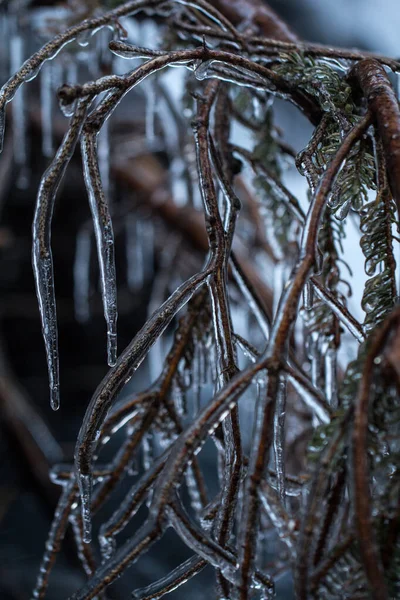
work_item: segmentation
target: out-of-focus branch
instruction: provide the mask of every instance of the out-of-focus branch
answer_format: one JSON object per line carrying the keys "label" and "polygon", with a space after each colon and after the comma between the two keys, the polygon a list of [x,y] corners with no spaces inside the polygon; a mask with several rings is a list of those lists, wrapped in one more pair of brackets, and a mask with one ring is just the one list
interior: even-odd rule
{"label": "out-of-focus branch", "polygon": [[[142,192],[143,196],[143,203],[148,206],[165,221],[168,225],[177,230],[196,248],[200,251],[206,253],[208,249],[208,244],[203,213],[191,207],[186,206],[182,207],[177,206],[168,192],[165,183],[165,171],[155,157],[151,155],[143,155],[122,164],[118,164],[113,167],[113,172],[117,180],[127,185],[130,189]],[[271,315],[272,305],[273,300],[271,291],[261,278],[258,272],[246,258],[239,255],[239,262],[248,279],[257,291],[260,298],[268,315]]]}
{"label": "out-of-focus branch", "polygon": [[62,453],[61,449],[37,410],[31,403],[26,394],[15,380],[6,363],[2,349],[0,347],[0,418],[4,427],[8,434],[15,450],[15,454],[22,464],[27,477],[32,480],[39,491],[39,495],[46,503],[52,513],[57,503],[59,491],[49,480],[49,470],[52,465],[62,459]]}

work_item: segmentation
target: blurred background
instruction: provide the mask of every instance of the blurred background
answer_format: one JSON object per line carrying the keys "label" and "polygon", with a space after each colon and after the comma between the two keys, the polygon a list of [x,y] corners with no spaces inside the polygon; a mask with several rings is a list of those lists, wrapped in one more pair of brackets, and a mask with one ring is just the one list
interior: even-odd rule
{"label": "blurred background", "polygon": [[[55,264],[61,371],[61,410],[53,414],[49,407],[47,371],[31,265],[31,227],[35,196],[41,176],[54,152],[54,141],[60,134],[61,113],[50,96],[56,77],[72,77],[78,61],[82,79],[94,78],[101,49],[100,35],[92,45],[74,51],[78,60],[64,63],[62,71],[47,65],[48,73],[16,96],[0,164],[0,557],[0,600],[23,600],[29,598],[37,573],[58,492],[47,480],[47,465],[72,458],[75,440],[87,404],[98,383],[107,371],[105,352],[105,328],[95,265],[93,238],[79,160],[72,162],[57,201],[52,240]],[[153,151],[160,162],[141,161],[135,180],[111,177],[110,184],[118,201],[115,222],[118,273],[119,329],[119,350],[123,349],[143,323],[149,310],[165,292],[162,281],[154,284],[161,265],[168,268],[168,261],[182,273],[191,272],[201,260],[201,251],[169,230],[168,220],[174,216],[154,219],[145,202],[148,186],[159,185],[164,175],[157,165],[164,160],[163,150],[154,141]],[[400,9],[397,0],[337,0],[333,3],[316,0],[282,0],[270,4],[304,40],[379,52],[394,57],[399,56]],[[0,74],[2,81],[48,38],[52,26],[42,27],[51,12],[50,3],[3,1],[0,5]],[[54,571],[54,582],[48,596],[50,600],[67,598],[83,580],[74,556],[72,539],[67,539],[65,550]],[[182,543],[174,535],[135,572],[135,587],[149,583],[154,572],[163,573],[169,561],[174,565],[187,556]],[[310,126],[298,112],[282,102],[276,102],[276,121],[285,133],[285,138],[297,151],[304,147],[310,136]],[[207,569],[188,588],[171,595],[171,599],[213,597],[212,579]],[[142,389],[156,374],[158,348],[154,348],[152,362],[144,364],[127,392]],[[135,160],[141,160],[130,142],[123,109],[114,130],[119,136],[118,152],[123,155],[126,141]],[[292,192],[304,200],[306,187],[301,177],[292,169],[286,175]],[[135,129],[138,146],[150,138],[140,122],[141,95],[137,95],[139,123],[130,119],[128,126]],[[110,593],[110,598],[127,598],[133,587],[125,577]],[[152,37],[151,23],[146,22],[133,32],[144,41]],[[284,600],[291,597],[290,582],[283,581],[277,595]],[[43,453],[38,455],[26,435],[26,428],[39,440]],[[345,251],[352,255],[359,242],[349,234]],[[102,142],[105,173],[110,146],[105,134]],[[362,273],[362,259],[356,251],[350,264]],[[166,241],[180,250],[167,257],[163,251]],[[355,288],[352,311],[359,312],[359,296]],[[18,18],[6,17],[6,5],[14,11]],[[171,557],[164,551],[172,545],[174,549]],[[63,6],[61,2],[58,15],[62,18]],[[158,569],[157,558],[164,564]]]}

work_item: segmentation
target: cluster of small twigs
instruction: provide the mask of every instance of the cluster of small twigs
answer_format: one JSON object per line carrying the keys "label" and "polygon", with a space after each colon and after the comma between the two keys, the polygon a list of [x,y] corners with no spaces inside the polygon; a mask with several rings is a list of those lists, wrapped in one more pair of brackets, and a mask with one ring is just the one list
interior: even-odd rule
{"label": "cluster of small twigs", "polygon": [[[68,526],[72,526],[79,557],[87,575],[87,583],[72,596],[76,600],[104,597],[106,588],[142,557],[171,526],[194,555],[169,574],[132,594],[139,599],[161,598],[211,564],[216,572],[217,598],[273,598],[275,578],[291,570],[298,598],[390,598],[399,592],[400,535],[398,438],[399,330],[394,249],[400,204],[400,109],[385,69],[400,70],[400,64],[394,60],[300,42],[265,5],[248,1],[252,20],[241,28],[236,3],[216,2],[222,13],[205,1],[132,0],[103,15],[86,20],[56,36],[26,62],[0,91],[1,130],[7,104],[21,85],[32,79],[45,62],[78,37],[108,26],[116,33],[108,48],[115,55],[144,61],[125,75],[110,74],[80,85],[66,84],[59,89],[59,102],[70,123],[61,145],[40,183],[33,226],[33,262],[49,369],[52,408],[59,408],[57,320],[51,247],[51,223],[56,193],[78,143],[94,226],[108,335],[109,371],[91,398],[76,444],[75,466],[54,466],[50,477],[63,487],[33,597],[44,599],[52,569]],[[199,186],[209,247],[203,268],[182,283],[152,315],[123,352],[117,356],[117,292],[111,214],[99,167],[97,136],[124,97],[146,79],[171,66],[184,68],[193,111],[191,140],[198,164],[195,174],[181,147],[187,186]],[[272,127],[270,97],[279,96],[299,107],[315,127],[313,138],[295,162],[310,184],[309,206],[305,209],[282,182],[282,157],[293,161],[293,154]],[[340,268],[342,221],[350,210],[362,231],[361,247],[367,263],[364,297],[365,323],[359,323],[346,306],[346,282]],[[268,306],[235,252],[240,206],[255,222],[265,268],[280,275],[273,289],[274,307]],[[146,391],[122,401],[117,396],[170,324],[175,323],[174,337],[159,377]],[[159,17],[167,49],[139,48],[121,38],[119,19],[142,12]],[[116,511],[99,527],[100,563],[91,533],[93,519],[129,472],[139,452],[147,453],[151,444],[156,450]],[[219,493],[210,499],[199,453],[208,439],[214,442],[218,458]],[[232,309],[234,292],[250,313],[251,326],[246,337],[238,333]],[[338,368],[338,355],[346,331],[360,344],[355,362]],[[116,539],[145,502],[149,509],[141,527],[122,545]],[[303,434],[313,438],[300,462],[301,472],[292,472],[290,449]],[[231,142],[231,124],[238,121],[253,135],[251,150]],[[102,448],[123,429],[126,435],[111,463],[102,464]],[[254,420],[251,442],[246,442],[239,400],[244,397]],[[207,402],[202,401],[193,374],[202,366]],[[294,441],[289,441],[288,418],[303,413]],[[266,565],[263,556],[274,539],[276,551],[274,563]],[[247,177],[247,196],[239,187]],[[207,354],[213,369],[205,369]],[[185,407],[182,395],[193,400]]]}

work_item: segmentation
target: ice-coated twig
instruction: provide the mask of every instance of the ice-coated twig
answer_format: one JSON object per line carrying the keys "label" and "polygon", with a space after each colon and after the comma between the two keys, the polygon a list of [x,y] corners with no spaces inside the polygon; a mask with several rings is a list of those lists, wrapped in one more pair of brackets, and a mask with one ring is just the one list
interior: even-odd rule
{"label": "ice-coated twig", "polygon": [[[322,391],[314,386],[308,376],[289,360],[286,363],[282,362],[282,369],[287,375],[290,382],[299,394],[300,397],[308,407],[318,418],[323,423],[329,423],[331,416],[331,409],[327,400]],[[262,354],[256,349],[246,340],[237,334],[234,335],[237,342],[242,348],[247,356],[255,363]]]}
{"label": "ice-coated twig", "polygon": [[315,541],[314,534],[316,529],[315,524],[320,522],[321,514],[321,510],[323,506],[323,499],[326,493],[329,482],[327,475],[334,468],[335,462],[334,460],[342,449],[347,428],[351,415],[349,410],[340,422],[333,437],[324,452],[316,470],[310,491],[308,503],[302,522],[302,526],[299,535],[295,576],[296,591],[299,597],[304,600],[308,597],[309,581],[309,576],[311,568],[311,562],[310,558],[314,553],[309,551],[315,547]]}
{"label": "ice-coated twig", "polygon": [[40,185],[37,198],[33,223],[33,243],[32,258],[36,288],[39,304],[43,335],[45,343],[50,384],[50,401],[53,409],[57,410],[60,405],[59,372],[58,340],[56,306],[54,286],[53,264],[51,248],[51,225],[54,206],[57,191],[74,151],[85,120],[90,100],[85,96],[78,103],[63,141],[57,152],[55,157],[43,176]]}
{"label": "ice-coated twig", "polygon": [[129,566],[130,566],[155,543],[161,534],[160,528],[152,523],[145,523],[137,532],[126,541],[107,562],[98,567],[96,571],[86,584],[71,596],[70,600],[92,600],[109,585],[115,581],[124,571]]}
{"label": "ice-coated twig", "polygon": [[356,509],[356,523],[361,542],[360,550],[365,573],[375,597],[379,600],[388,599],[388,592],[381,557],[374,530],[371,496],[369,481],[369,472],[367,446],[368,432],[368,410],[375,360],[382,352],[394,330],[397,335],[399,331],[400,317],[400,311],[397,307],[387,318],[373,340],[364,364],[359,388],[354,407],[354,424],[351,443],[352,449],[353,502]]}
{"label": "ice-coated twig", "polygon": [[189,300],[196,291],[205,281],[212,271],[212,265],[207,265],[205,269],[180,286],[170,297],[151,317],[120,356],[114,366],[99,385],[89,405],[81,428],[79,433],[76,447],[75,458],[81,494],[82,511],[85,528],[84,540],[90,541],[91,535],[91,512],[90,508],[92,487],[91,472],[92,458],[96,448],[100,430],[110,408],[118,393],[140,365],[150,348],[164,331],[175,315]]}
{"label": "ice-coated twig", "polygon": [[171,592],[172,592],[203,570],[207,564],[206,560],[196,555],[195,555],[171,571],[168,575],[146,587],[135,590],[132,594],[133,600],[156,600]]}
{"label": "ice-coated twig", "polygon": [[232,151],[236,153],[247,161],[255,172],[267,181],[290,211],[295,219],[302,225],[304,225],[305,219],[305,215],[296,197],[271,173],[268,170],[260,161],[255,159],[250,152],[243,148],[235,145],[231,145]]}
{"label": "ice-coated twig", "polygon": [[[197,554],[203,557],[217,568],[221,569],[225,576],[235,585],[237,581],[237,576],[235,572],[237,567],[236,557],[230,549],[224,550],[204,533],[198,525],[194,523],[188,516],[180,500],[176,498],[167,510],[170,516],[171,522],[176,531]],[[273,597],[274,587],[272,580],[265,573],[261,574],[257,569],[254,574],[254,578],[257,585],[264,588],[264,593],[268,594],[269,599]]]}
{"label": "ice-coated twig", "polygon": [[49,576],[61,546],[68,524],[73,502],[78,492],[78,489],[73,476],[64,486],[59,500],[46,544],[46,550],[42,559],[36,584],[32,594],[32,599],[44,599],[48,585]]}
{"label": "ice-coated twig", "polygon": [[[0,91],[0,152],[2,151],[4,134],[6,104],[11,101],[21,85],[34,79],[37,75],[45,61],[55,58],[62,48],[76,39],[83,35],[91,35],[103,27],[115,27],[120,17],[131,15],[145,9],[156,8],[166,0],[132,0],[98,17],[85,20],[69,28],[64,32],[57,35],[32,56],[24,62],[22,66],[3,86]],[[228,19],[203,0],[193,0],[192,4],[211,18],[225,30],[238,37],[237,32]],[[187,0],[176,0],[177,3],[185,4]]]}
{"label": "ice-coated twig", "polygon": [[273,441],[275,460],[275,467],[277,479],[279,497],[282,504],[284,507],[286,504],[285,473],[285,420],[287,392],[287,380],[284,374],[280,375],[279,389],[277,395],[276,411],[274,417],[274,443]]}
{"label": "ice-coated twig", "polygon": [[316,277],[311,277],[310,281],[317,295],[322,299],[348,330],[357,340],[360,344],[365,338],[365,336],[362,327],[345,306],[338,301],[329,291],[322,286]]}
{"label": "ice-coated twig", "polygon": [[[155,410],[162,403],[178,434],[182,432],[183,429],[172,403],[168,401],[167,395],[169,391],[183,353],[190,336],[198,314],[204,299],[204,292],[200,292],[189,309],[188,313],[181,321],[176,332],[174,343],[167,357],[165,367],[159,379],[149,390],[110,415],[105,424],[103,432],[110,431],[115,425],[116,419],[119,423],[122,415],[126,421],[126,410],[131,411],[133,402],[136,408],[150,401],[154,406],[148,412],[147,421],[152,423]],[[165,462],[165,457],[156,460],[143,478],[133,487],[120,507],[102,527],[100,533],[100,540],[105,552],[112,552],[115,545],[113,541],[115,535],[123,529],[135,514],[141,503],[160,472]],[[193,472],[192,478],[202,506],[206,503],[206,496],[204,486],[196,460],[194,460],[191,468]],[[104,502],[105,496],[104,492],[110,493],[110,484],[106,480],[104,485],[97,491],[91,508],[96,509]],[[140,441],[140,432],[145,432],[145,422],[142,428],[138,430],[136,438],[132,435],[132,440],[128,440],[130,454]],[[119,476],[118,472],[121,468],[121,462],[117,459],[112,470],[114,485],[118,480]]]}
{"label": "ice-coated twig", "polygon": [[[66,487],[74,482],[74,494],[68,509],[79,557],[89,580],[72,598],[76,600],[101,599],[105,589],[172,526],[185,544],[197,554],[158,582],[134,592],[137,598],[157,598],[171,591],[208,564],[215,569],[218,597],[249,600],[254,594],[273,597],[273,579],[259,571],[259,548],[278,536],[287,548],[267,570],[276,577],[293,564],[297,596],[302,600],[338,586],[337,573],[348,568],[356,586],[369,587],[380,600],[392,584],[390,552],[399,536],[391,513],[387,524],[385,503],[370,492],[386,477],[386,458],[369,472],[365,464],[376,435],[368,419],[377,410],[392,411],[392,396],[384,390],[381,403],[371,402],[378,385],[373,376],[384,374],[389,386],[397,379],[397,317],[390,320],[380,344],[371,350],[368,332],[349,312],[336,288],[338,255],[325,248],[322,272],[317,249],[327,224],[332,235],[335,214],[324,210],[359,146],[368,148],[371,140],[365,133],[373,117],[349,90],[355,79],[345,80],[346,61],[358,61],[364,54],[344,51],[336,63],[337,51],[299,42],[264,3],[254,0],[216,0],[214,8],[204,0],[136,0],[66,31],[29,59],[0,92],[0,116],[20,85],[29,79],[67,43],[78,37],[85,45],[98,27],[115,27],[115,38],[104,51],[145,62],[123,76],[110,74],[80,85],[63,85],[59,92],[61,107],[72,119],[63,143],[42,182],[34,224],[34,266],[46,342],[53,406],[58,407],[58,362],[56,317],[50,243],[50,225],[55,193],[77,139],[81,140],[84,174],[94,222],[109,343],[109,362],[115,364],[99,385],[89,405],[77,441],[74,467],[62,466],[52,469],[52,480]],[[195,209],[182,208],[183,175],[192,178],[186,189],[199,188],[207,227],[200,230],[202,258],[185,263],[185,243],[173,254],[169,242],[156,235],[154,246],[172,259],[167,264],[157,260],[160,273],[149,307],[149,319],[116,361],[116,285],[107,180],[103,176],[98,140],[123,97],[148,77],[169,67],[185,68],[185,97],[177,113],[170,102],[167,119],[161,123],[161,151],[143,157],[150,168],[136,170],[137,160],[112,168],[157,215],[179,230],[193,231],[177,221],[201,217]],[[306,174],[311,194],[307,214],[275,173],[274,163],[282,152],[293,156],[269,121],[269,99],[275,94],[297,105],[317,127],[310,143],[297,159],[297,167]],[[117,18],[140,11],[170,21],[188,47],[177,50],[139,48],[116,38],[121,31]],[[101,566],[97,566],[90,541],[92,516],[102,508],[133,468],[147,442],[153,452],[114,512],[100,526]],[[158,371],[147,390],[119,401],[119,393],[154,345],[162,341],[164,352],[149,372]],[[296,321],[302,296],[305,309],[322,308],[328,316],[326,329],[315,324],[310,331],[311,378],[308,373],[307,348]],[[219,489],[210,502],[204,482],[202,458],[196,456],[211,437],[216,448]],[[392,206],[387,185],[380,182],[386,159],[379,128],[375,131],[378,195],[384,186],[388,247],[393,245]],[[359,354],[342,379],[337,363],[342,323],[360,343]],[[389,88],[380,64],[362,61],[358,78],[367,77],[362,91],[376,117],[380,101],[370,94],[371,74]],[[242,450],[238,402],[247,389],[245,410],[254,417],[252,438],[244,437],[247,454]],[[118,537],[144,504],[149,508],[141,528],[121,546]],[[255,175],[273,192],[274,207],[258,201],[252,190]],[[251,133],[252,149],[239,148],[231,124],[235,119]],[[321,457],[313,473],[303,453],[291,451],[307,441],[313,429],[315,435],[308,449]],[[38,583],[44,590],[59,543],[46,553]],[[389,302],[378,308],[383,316],[393,305],[395,263],[391,253]],[[295,75],[305,56],[315,56],[315,75]],[[280,278],[273,281],[274,315],[270,316],[271,295],[262,282],[268,280],[271,262]],[[89,284],[88,236],[84,237],[82,280]],[[351,521],[355,521],[354,545],[339,546]],[[172,323],[177,324],[170,352],[162,335]],[[187,127],[193,104],[197,104],[193,145]],[[361,153],[355,168],[361,179],[370,159]],[[235,347],[239,346],[251,364],[240,371]],[[276,231],[282,215],[289,231],[286,242]],[[197,166],[185,171],[185,154],[193,155],[196,148]],[[291,436],[284,418],[286,409],[297,421]],[[98,461],[105,446],[114,453],[106,466]],[[233,332],[237,315],[239,328],[252,324],[242,338]],[[66,521],[59,520],[50,531],[55,541]],[[266,267],[259,285],[253,276],[263,260]],[[82,314],[88,316],[88,288],[84,287]],[[245,270],[232,251],[248,256]],[[332,133],[334,143],[325,153],[324,139]],[[376,536],[375,509],[384,535]],[[377,442],[391,450],[391,435]],[[393,119],[387,129],[396,136],[399,128]],[[140,240],[142,258],[147,257],[147,242]],[[240,25],[239,33],[218,8]],[[361,384],[355,389],[356,370],[362,372]],[[123,437],[116,450],[113,443],[117,432]],[[269,468],[273,448],[276,454],[274,470]],[[237,178],[243,161],[251,166]],[[257,406],[250,388],[258,385]],[[398,115],[398,106],[392,101],[391,117]],[[390,543],[380,543],[390,527]],[[261,328],[253,334],[253,315]],[[240,197],[243,207],[236,233]],[[174,216],[167,215],[167,205],[174,205]],[[351,445],[351,469],[345,462]],[[250,16],[249,28],[242,18],[244,12]],[[397,69],[398,61],[381,61]],[[96,107],[86,116],[91,101]],[[397,136],[388,144],[396,148]],[[158,81],[157,94],[164,98]],[[266,215],[261,231],[261,212]],[[384,122],[384,109],[377,122]]]}
{"label": "ice-coated twig", "polygon": [[259,492],[263,508],[271,521],[281,540],[288,548],[291,554],[292,558],[294,558],[296,554],[296,535],[294,530],[296,525],[295,521],[290,516],[283,506],[280,494],[275,491],[265,480],[261,485]]}
{"label": "ice-coated twig", "polygon": [[[217,94],[222,92],[217,82],[210,82],[205,91],[204,97],[198,101],[197,119],[194,124],[195,141],[200,179],[200,188],[205,211],[210,253],[215,262],[215,269],[208,281],[212,311],[212,319],[216,343],[218,376],[219,385],[224,386],[237,371],[234,346],[232,340],[231,318],[227,298],[227,268],[240,202],[230,187],[212,139],[208,134],[211,107]],[[225,451],[225,467],[222,488],[221,508],[217,514],[214,533],[219,543],[223,545],[229,540],[233,525],[233,516],[237,498],[241,467],[241,445],[238,414],[236,406],[222,423],[222,428]],[[218,205],[216,192],[212,178],[212,167],[210,154],[217,173],[219,184],[225,196],[227,204],[226,208],[225,229]],[[218,586],[223,594],[229,594],[229,588],[221,572],[217,571]],[[230,130],[224,132],[227,137]]]}
{"label": "ice-coated twig", "polygon": [[97,138],[98,128],[91,129],[90,118],[83,131],[81,142],[81,149],[84,177],[94,224],[94,228],[100,269],[100,274],[105,318],[107,325],[107,347],[108,363],[111,367],[116,363],[117,349],[117,300],[113,229],[108,204],[103,189],[98,161]]}

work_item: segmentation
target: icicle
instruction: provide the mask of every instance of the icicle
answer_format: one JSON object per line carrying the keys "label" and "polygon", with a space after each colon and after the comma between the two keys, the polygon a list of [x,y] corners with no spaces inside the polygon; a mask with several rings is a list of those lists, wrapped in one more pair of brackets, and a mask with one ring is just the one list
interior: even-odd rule
{"label": "icicle", "polygon": [[179,416],[184,416],[186,413],[186,395],[185,391],[182,386],[177,380],[177,378],[174,378],[172,384],[172,393],[171,395],[173,399],[176,411]]}
{"label": "icicle", "polygon": [[91,542],[91,513],[92,491],[93,484],[92,475],[87,475],[80,473],[78,477],[78,482],[79,486],[82,509],[83,535],[83,540],[86,544]]}
{"label": "icicle", "polygon": [[144,263],[145,275],[147,280],[150,281],[153,279],[154,271],[154,259],[155,237],[154,225],[153,221],[151,217],[142,220],[142,238],[145,248]]}
{"label": "icicle", "polygon": [[201,497],[195,477],[193,468],[189,466],[185,474],[186,483],[188,491],[191,501],[191,506],[198,515],[203,509],[203,505],[201,499]]}
{"label": "icicle", "polygon": [[184,179],[186,171],[186,167],[184,163],[181,158],[177,157],[171,161],[170,168],[171,185],[172,197],[174,198],[174,202],[178,207],[186,206],[188,200],[187,185]]}
{"label": "icicle", "polygon": [[337,408],[338,399],[337,392],[337,375],[336,371],[337,355],[335,348],[330,346],[327,350],[325,356],[325,393],[328,401],[333,409]]}
{"label": "icicle", "polygon": [[149,79],[145,82],[144,87],[146,94],[146,109],[145,126],[145,130],[146,140],[149,146],[152,147],[155,141],[156,137],[156,132],[155,123],[157,108],[157,102],[156,91],[153,79]]}
{"label": "icicle", "polygon": [[58,338],[54,280],[52,255],[51,250],[51,224],[54,204],[58,187],[73,154],[83,123],[89,102],[87,98],[78,102],[76,110],[64,139],[58,150],[54,159],[42,177],[37,197],[33,223],[33,243],[32,258],[37,297],[38,297],[42,328],[46,351],[50,385],[50,401],[53,409],[57,410],[60,404],[59,393],[59,371]]}
{"label": "icicle", "polygon": [[[12,106],[13,124],[13,135],[14,157],[18,170],[17,187],[24,189],[28,188],[30,179],[28,167],[28,148],[27,125],[26,98],[26,91],[23,86],[16,95]],[[23,37],[19,34],[14,34],[10,40],[11,68],[12,72],[17,71],[23,62],[24,48],[24,44]],[[4,116],[2,126],[4,127]]]}
{"label": "icicle", "polygon": [[103,190],[98,161],[96,141],[96,136],[91,133],[84,133],[81,142],[81,149],[85,179],[94,225],[100,271],[104,312],[107,325],[107,353],[109,366],[113,366],[116,362],[117,354],[117,295],[114,250],[114,240],[111,217],[109,213],[108,204]]}
{"label": "icicle", "polygon": [[296,523],[293,519],[290,519],[288,514],[282,506],[278,495],[273,488],[266,483],[263,483],[260,493],[260,498],[263,506],[274,528],[282,542],[285,543],[291,554],[292,558],[295,558],[296,554],[296,537],[294,531]]}
{"label": "icicle", "polygon": [[275,465],[279,496],[283,506],[286,504],[285,479],[285,465],[284,454],[285,432],[285,424],[286,396],[287,392],[286,387],[286,379],[285,375],[280,375],[278,392],[277,396],[276,407],[274,418],[274,443]]}
{"label": "icicle", "polygon": [[45,157],[50,157],[54,154],[53,139],[53,101],[54,93],[52,71],[53,73],[53,63],[49,62],[43,66],[41,73],[40,82],[41,108],[42,145],[42,152]]}
{"label": "icicle", "polygon": [[145,273],[144,264],[144,257],[143,255],[145,239],[144,233],[143,223],[139,216],[140,215],[128,214],[125,220],[126,238],[127,281],[130,291],[136,292],[141,290],[144,284]]}
{"label": "icicle", "polygon": [[142,445],[142,462],[144,471],[148,471],[151,467],[154,459],[153,454],[152,433],[147,433],[143,435],[142,442],[141,447]]}
{"label": "icicle", "polygon": [[321,363],[321,355],[319,345],[319,332],[312,332],[310,336],[309,341],[308,355],[310,359],[311,363],[311,379],[314,386],[317,387],[319,386],[320,373]]}
{"label": "icicle", "polygon": [[312,285],[310,281],[307,281],[303,293],[303,303],[305,310],[309,311],[312,310],[313,306],[313,289]]}
{"label": "icicle", "polygon": [[157,108],[160,126],[162,130],[164,141],[167,151],[173,159],[172,164],[176,160],[184,164],[184,162],[180,156],[179,139],[179,128],[181,124],[178,121],[179,115],[175,116],[174,112],[173,101],[171,98],[167,99],[168,92],[162,86],[161,90],[163,95],[157,102]]}
{"label": "icicle", "polygon": [[90,317],[89,292],[90,292],[90,266],[91,244],[91,229],[85,224],[78,233],[76,241],[76,249],[73,273],[74,275],[74,298],[75,316],[78,322],[83,323],[87,322]]}
{"label": "icicle", "polygon": [[58,410],[60,406],[59,371],[58,334],[56,310],[54,286],[54,281],[53,264],[51,256],[44,258],[40,257],[39,243],[35,238],[34,243],[33,261],[34,275],[36,283],[36,290],[39,302],[39,307],[42,323],[42,328],[45,344],[47,358],[49,379],[50,403],[53,410]]}
{"label": "icicle", "polygon": [[[71,514],[69,521],[72,527],[78,557],[85,573],[89,578],[93,575],[93,568],[91,564],[90,557],[91,555],[89,554],[90,550],[88,546],[85,546],[85,541],[82,536],[80,517],[78,513],[75,512]],[[100,600],[98,596],[94,596],[93,600]]]}

